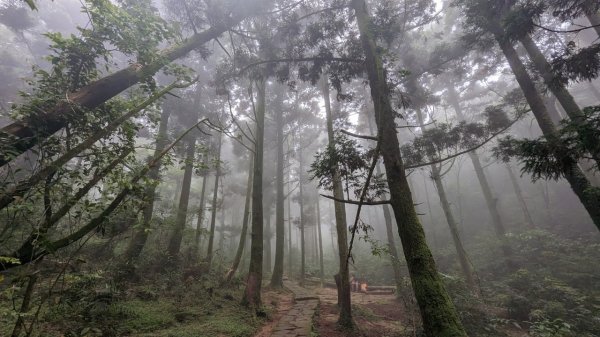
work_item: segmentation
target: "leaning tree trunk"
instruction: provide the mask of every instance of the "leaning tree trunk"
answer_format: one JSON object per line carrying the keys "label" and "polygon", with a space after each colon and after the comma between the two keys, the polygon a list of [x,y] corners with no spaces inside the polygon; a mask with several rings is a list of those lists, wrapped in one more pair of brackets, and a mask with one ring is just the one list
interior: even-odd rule
{"label": "leaning tree trunk", "polygon": [[235,274],[239,266],[244,251],[245,245],[247,238],[248,226],[250,211],[250,207],[252,188],[253,161],[254,159],[252,155],[249,160],[248,176],[244,208],[244,213],[242,223],[242,228],[239,242],[237,250],[230,269],[227,273],[225,278],[227,282],[230,282],[232,278]]}
{"label": "leaning tree trunk", "polygon": [[[460,266],[466,282],[468,286],[474,294],[479,294],[474,271],[470,263],[465,249],[460,238],[458,226],[451,209],[442,180],[441,169],[442,169],[440,164],[432,164],[430,166],[432,177],[436,187],[441,205],[453,240]],[[425,128],[425,124],[420,109],[416,109],[418,121],[421,128],[423,131]]]}
{"label": "leaning tree trunk", "polygon": [[174,231],[171,237],[167,250],[169,257],[176,259],[179,254],[187,217],[187,212],[188,208],[191,185],[193,170],[193,166],[195,155],[195,146],[196,136],[191,135],[188,140],[188,145],[187,147],[182,185],[177,212]]}
{"label": "leaning tree trunk", "polygon": [[600,37],[600,14],[596,12],[597,13],[586,13],[586,16],[591,24],[594,28],[598,36],[599,39]]}
{"label": "leaning tree trunk", "polygon": [[13,261],[6,263],[0,263],[0,271],[12,268],[26,264],[36,260],[67,246],[71,245],[72,243],[81,239],[99,227],[135,189],[134,187],[140,179],[146,176],[151,169],[160,163],[162,159],[176,144],[180,142],[183,137],[205,120],[195,124],[178,137],[175,141],[170,144],[157,155],[152,158],[149,163],[133,176],[124,189],[120,191],[106,208],[84,226],[62,238],[49,242],[45,242],[44,246],[34,252],[29,252],[23,255],[10,255],[18,261]]}
{"label": "leaning tree trunk", "polygon": [[108,137],[129,119],[138,115],[141,111],[150,106],[159,99],[175,88],[182,88],[190,85],[179,85],[174,83],[164,88],[124,114],[109,123],[77,145],[73,147],[53,161],[42,168],[26,179],[5,190],[0,196],[0,209],[3,209],[19,197],[21,197],[32,188],[62,167],[79,154],[88,149],[101,139]]}
{"label": "leaning tree trunk", "polygon": [[[206,43],[216,38],[246,18],[260,12],[269,1],[256,0],[247,2],[235,7],[235,12],[224,22],[216,25],[202,32],[195,34],[178,45],[161,51],[161,57],[157,57],[155,61],[147,65],[142,65],[138,63],[133,64],[128,67],[89,84],[73,93],[68,94],[66,101],[61,101],[47,111],[43,111],[43,118],[36,117],[14,122],[2,128],[1,132],[15,138],[12,151],[5,153],[0,153],[0,166],[3,166],[14,159],[16,155],[23,153],[64,127],[79,115],[83,115],[83,111],[96,108],[117,95],[141,81],[150,77],[167,64],[185,56],[190,52],[202,47]],[[74,108],[77,113],[73,114]]]}
{"label": "leaning tree trunk", "polygon": [[45,242],[45,237],[48,231],[66,215],[81,199],[85,197],[94,186],[107,175],[112,172],[117,166],[121,164],[130,153],[134,151],[132,147],[122,153],[119,157],[116,158],[101,170],[97,172],[91,177],[89,182],[81,188],[70,198],[66,201],[64,205],[55,211],[45,219],[41,226],[33,233],[28,238],[11,256],[24,257],[30,255],[35,255],[39,244]]}
{"label": "leaning tree trunk", "polygon": [[390,101],[389,92],[383,63],[371,29],[371,21],[364,0],[352,0],[351,6],[355,13],[365,58],[365,69],[368,76],[380,142],[381,151],[384,161],[390,196],[390,203],[394,212],[411,280],[421,315],[426,336],[444,337],[466,336],[458,315],[437,271],[433,257],[426,242],[424,232],[417,215],[406,176],[396,131],[395,114]]}
{"label": "leaning tree trunk", "polygon": [[264,135],[264,127],[266,95],[266,79],[262,78],[257,81],[256,129],[255,138],[254,161],[252,195],[252,224],[250,262],[247,280],[242,302],[244,305],[257,309],[261,304],[261,294],[263,263],[263,193],[262,185],[263,179]]}
{"label": "leaning tree trunk", "polygon": [[[348,252],[347,227],[345,205],[343,202],[335,201],[334,205],[337,236],[339,265],[339,269],[336,282],[337,287],[338,303],[340,310],[340,315],[337,323],[341,326],[349,328],[353,327],[349,273],[348,266],[346,260]],[[328,146],[332,148],[335,146],[335,142],[333,126],[333,119],[332,115],[328,80],[324,78],[322,87],[326,113],[328,138]],[[338,167],[333,167],[333,191],[334,197],[338,200],[344,200],[344,196],[342,182]]]}
{"label": "leaning tree trunk", "polygon": [[210,271],[213,257],[213,250],[215,234],[216,219],[219,181],[221,170],[220,158],[221,158],[222,135],[220,133],[219,135],[217,146],[217,152],[216,163],[215,176],[213,188],[213,194],[211,206],[211,220],[209,234],[209,238],[206,259],[205,257],[206,269],[208,271]]}
{"label": "leaning tree trunk", "polygon": [[475,294],[479,294],[474,271],[470,263],[460,237],[458,227],[451,209],[440,174],[441,168],[435,165],[432,165],[432,175],[438,194],[451,234],[461,268],[466,282],[469,287]]}
{"label": "leaning tree trunk", "polygon": [[546,85],[557,99],[569,117],[578,127],[578,133],[584,147],[590,154],[596,164],[600,166],[600,154],[598,151],[598,141],[592,132],[586,131],[590,127],[585,127],[587,123],[583,113],[573,97],[569,92],[566,87],[558,82],[550,64],[538,47],[528,34],[520,40],[529,55],[534,66],[541,75]]}
{"label": "leaning tree trunk", "polygon": [[[497,207],[497,200],[493,195],[490,186],[479,157],[475,150],[468,153],[468,154],[474,168],[478,181],[483,193],[487,208],[491,216],[492,224],[495,234],[501,245],[501,249],[504,255],[507,266],[509,270],[513,270],[516,268],[512,258],[513,254],[506,237],[506,230]],[[459,102],[459,97],[453,85],[447,85],[449,102],[455,111],[459,120],[464,121],[466,120]]]}
{"label": "leaning tree trunk", "polygon": [[[551,143],[558,142],[556,128],[549,115],[542,99],[536,88],[534,83],[511,43],[503,35],[498,23],[493,32],[497,41],[499,44],[534,115],[542,132],[547,140]],[[589,181],[577,165],[572,165],[572,167],[563,174],[577,196],[587,211],[595,225],[600,231],[600,193],[598,188],[592,187]],[[559,159],[565,155],[559,147],[555,147],[555,153],[552,154]]]}
{"label": "leaning tree trunk", "polygon": [[[144,207],[142,213],[142,224],[134,233],[132,238],[124,254],[124,258],[126,262],[130,263],[136,260],[140,255],[147,241],[150,229],[156,195],[157,184],[151,183],[144,188]],[[154,153],[154,157],[161,153],[168,144],[168,137],[167,132],[168,126],[168,122],[171,112],[163,107],[156,141],[156,147]],[[148,174],[148,178],[153,182],[157,182],[160,178],[160,170],[161,162],[151,168]]]}
{"label": "leaning tree trunk", "polygon": [[529,211],[526,203],[520,186],[516,176],[510,164],[505,162],[505,167],[508,172],[517,200],[522,211],[524,216],[524,219],[530,230],[536,227],[533,221]]}
{"label": "leaning tree trunk", "polygon": [[276,142],[277,152],[276,177],[276,192],[275,229],[276,233],[275,262],[271,279],[271,286],[275,288],[279,288],[283,287],[283,272],[284,250],[285,233],[284,210],[284,183],[283,179],[284,171],[284,139],[283,130],[284,126],[283,117],[283,112],[280,107],[275,113],[275,117],[277,132],[277,138]]}

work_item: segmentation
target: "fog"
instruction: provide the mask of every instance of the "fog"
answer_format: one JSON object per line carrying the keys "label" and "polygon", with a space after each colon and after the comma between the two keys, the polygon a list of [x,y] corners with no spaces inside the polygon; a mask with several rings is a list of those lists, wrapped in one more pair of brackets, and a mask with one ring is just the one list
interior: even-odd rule
{"label": "fog", "polygon": [[385,0],[82,0],[0,0],[0,313],[0,336],[23,336],[600,336],[600,235],[600,131],[600,5],[597,1]]}

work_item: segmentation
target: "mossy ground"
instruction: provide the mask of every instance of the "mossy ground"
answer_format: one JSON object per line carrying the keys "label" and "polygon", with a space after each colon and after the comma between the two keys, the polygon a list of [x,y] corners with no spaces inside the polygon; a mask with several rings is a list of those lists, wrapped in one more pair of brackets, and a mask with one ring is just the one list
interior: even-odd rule
{"label": "mossy ground", "polygon": [[[71,284],[68,291],[51,298],[42,308],[38,325],[33,335],[46,337],[61,336],[69,337],[96,336],[111,337],[121,336],[174,337],[229,336],[236,337],[253,336],[269,317],[258,317],[251,311],[240,305],[243,287],[238,284],[231,286],[212,286],[208,283],[198,280],[169,287],[165,284],[154,283],[142,284],[128,284],[125,291],[112,291],[109,296],[98,296],[106,292],[99,292],[99,282],[75,282]],[[15,320],[4,317],[0,335],[9,335]],[[268,313],[274,309],[267,306],[264,311]]]}

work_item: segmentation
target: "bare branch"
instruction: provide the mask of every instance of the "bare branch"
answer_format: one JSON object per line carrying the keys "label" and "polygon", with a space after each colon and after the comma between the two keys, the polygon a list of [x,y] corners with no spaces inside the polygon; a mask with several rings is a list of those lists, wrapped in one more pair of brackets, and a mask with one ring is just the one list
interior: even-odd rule
{"label": "bare branch", "polygon": [[385,205],[390,204],[390,200],[374,201],[359,201],[342,199],[338,199],[333,196],[323,194],[319,194],[322,196],[328,199],[329,199],[333,200],[337,202],[350,204],[357,205]]}
{"label": "bare branch", "polygon": [[363,135],[353,133],[342,129],[340,132],[353,137],[364,139],[377,141],[377,137],[373,136]]}

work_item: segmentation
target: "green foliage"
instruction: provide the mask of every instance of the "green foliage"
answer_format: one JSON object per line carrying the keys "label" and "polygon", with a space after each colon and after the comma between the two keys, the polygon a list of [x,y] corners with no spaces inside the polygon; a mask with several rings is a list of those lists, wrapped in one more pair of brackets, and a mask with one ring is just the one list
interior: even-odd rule
{"label": "green foliage", "polygon": [[521,171],[532,175],[534,181],[538,179],[558,179],[571,172],[572,168],[582,159],[596,158],[600,155],[600,106],[584,108],[582,120],[563,120],[555,138],[551,139],[544,137],[531,140],[527,139],[516,139],[511,136],[504,137],[493,150],[495,155],[505,161],[515,158],[523,164]]}
{"label": "green foliage", "polygon": [[[348,138],[346,135],[339,133],[335,135],[334,146],[328,145],[326,149],[317,153],[309,171],[311,175],[311,179],[318,179],[319,186],[329,190],[333,190],[333,179],[335,171],[337,170],[342,180],[342,185],[347,193],[353,192],[356,197],[360,197],[361,192],[369,172],[373,151],[366,150],[353,139]],[[370,201],[383,196],[387,190],[387,186],[382,177],[374,174],[371,179],[368,193],[365,200]]]}

